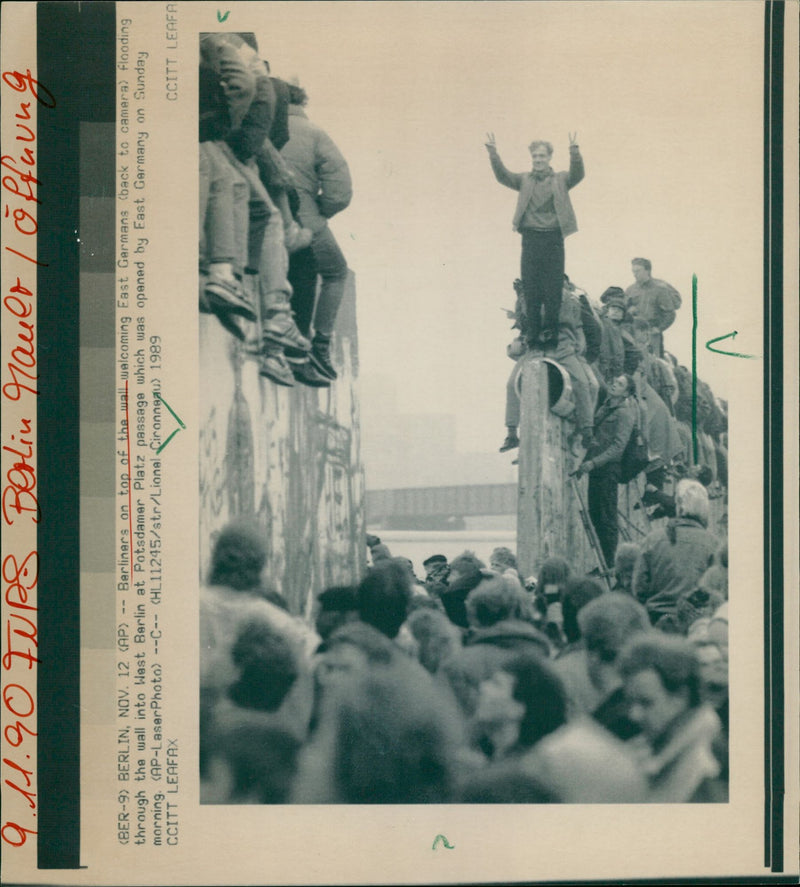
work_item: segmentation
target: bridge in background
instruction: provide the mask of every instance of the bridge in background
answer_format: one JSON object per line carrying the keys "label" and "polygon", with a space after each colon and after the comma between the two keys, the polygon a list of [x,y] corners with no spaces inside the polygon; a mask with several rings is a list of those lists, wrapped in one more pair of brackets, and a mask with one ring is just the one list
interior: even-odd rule
{"label": "bridge in background", "polygon": [[368,524],[372,527],[382,527],[388,529],[464,529],[466,517],[497,515],[516,515],[518,506],[518,489],[516,484],[484,484],[398,489],[366,490],[366,510]]}

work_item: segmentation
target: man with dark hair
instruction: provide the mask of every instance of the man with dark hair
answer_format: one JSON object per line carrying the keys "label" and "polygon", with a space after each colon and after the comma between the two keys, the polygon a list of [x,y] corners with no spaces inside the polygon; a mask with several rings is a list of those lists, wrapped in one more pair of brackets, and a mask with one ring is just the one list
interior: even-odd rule
{"label": "man with dark hair", "polygon": [[358,587],[357,595],[359,616],[362,621],[376,628],[391,639],[396,638],[401,627],[407,616],[412,593],[412,580],[406,565],[398,559],[390,559],[378,563],[370,569]]}
{"label": "man with dark hair", "polygon": [[485,565],[472,551],[466,551],[451,561],[447,588],[440,592],[440,598],[449,619],[455,624],[465,629],[469,626],[465,605],[466,596],[481,582],[481,570],[485,569]]}
{"label": "man with dark hair", "polygon": [[621,461],[636,424],[635,408],[629,398],[634,392],[634,383],[629,375],[619,375],[609,384],[607,398],[595,413],[594,439],[582,462],[573,474],[578,477],[585,473],[589,474],[588,495],[588,505],[589,515],[597,536],[607,566],[613,565],[619,535],[618,520],[618,486],[621,475]]}
{"label": "man with dark hair", "polygon": [[648,323],[652,331],[653,352],[659,357],[663,357],[663,331],[672,325],[675,319],[676,311],[682,304],[681,296],[675,288],[665,281],[651,277],[652,264],[649,259],[636,257],[632,261],[632,270],[635,281],[625,292],[627,310],[633,316],[639,317]]}
{"label": "man with dark hair", "polygon": [[525,297],[527,328],[524,332],[531,346],[556,342],[565,266],[564,238],[577,231],[577,223],[568,192],[584,178],[584,166],[575,134],[570,134],[570,170],[555,173],[550,166],[553,150],[552,143],[540,140],[532,141],[529,147],[533,169],[528,173],[512,173],[503,164],[497,152],[494,135],[490,132],[486,144],[493,172],[499,183],[520,192],[512,223],[513,230],[522,233],[521,277]]}
{"label": "man with dark hair", "polygon": [[315,627],[323,642],[338,628],[344,624],[358,619],[358,586],[331,586],[318,595],[319,608],[315,622]]}
{"label": "man with dark hair", "polygon": [[640,732],[640,725],[629,718],[627,704],[617,664],[619,652],[632,637],[650,630],[649,620],[645,609],[629,595],[618,592],[609,592],[600,596],[582,609],[578,617],[587,655],[587,673],[598,695],[596,702],[591,711],[595,720],[620,739],[626,740]]}
{"label": "man with dark hair", "polygon": [[680,803],[728,799],[720,796],[727,788],[716,780],[722,769],[711,748],[721,730],[719,718],[708,703],[702,703],[699,664],[690,644],[683,638],[652,632],[632,640],[620,655],[619,669],[624,681],[630,717],[642,727],[642,735],[631,741],[630,747],[638,756],[650,783],[650,801]]}

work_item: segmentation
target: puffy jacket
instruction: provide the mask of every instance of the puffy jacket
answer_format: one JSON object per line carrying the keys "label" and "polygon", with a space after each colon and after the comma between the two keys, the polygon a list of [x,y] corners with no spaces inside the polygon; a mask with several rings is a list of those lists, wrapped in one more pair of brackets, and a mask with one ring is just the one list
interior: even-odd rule
{"label": "puffy jacket", "polygon": [[625,290],[625,294],[628,310],[635,309],[637,315],[645,320],[651,325],[663,331],[670,327],[675,320],[676,310],[680,307],[682,302],[681,297],[677,290],[667,282],[655,278],[651,278],[643,283],[634,283]]}
{"label": "puffy jacket", "polygon": [[300,106],[290,105],[289,110],[289,140],[280,152],[293,173],[300,203],[298,215],[303,226],[315,232],[322,230],[329,219],[346,208],[352,199],[352,183],[349,168],[345,159],[331,138],[322,129],[311,122]]}

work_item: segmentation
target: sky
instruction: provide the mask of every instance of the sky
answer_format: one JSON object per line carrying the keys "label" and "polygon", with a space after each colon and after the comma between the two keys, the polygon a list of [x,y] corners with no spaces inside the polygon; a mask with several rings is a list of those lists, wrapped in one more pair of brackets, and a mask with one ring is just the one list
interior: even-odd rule
{"label": "sky", "polygon": [[[514,335],[501,308],[513,307],[512,281],[519,275],[520,237],[510,229],[517,194],[494,181],[484,143],[492,131],[505,166],[518,172],[529,169],[528,142],[539,137],[554,143],[554,169],[568,168],[568,133],[577,132],[587,176],[571,193],[580,231],[566,239],[566,273],[596,299],[608,285],[629,286],[631,257],[650,257],[654,276],[668,280],[683,294],[683,306],[665,344],[688,367],[692,358],[692,274],[698,279],[698,373],[720,396],[729,397],[730,358],[706,350],[707,340],[738,330],[732,350],[760,356],[762,280],[762,135],[763,3],[753,0],[606,2],[523,2],[286,3],[253,4],[235,25],[254,32],[275,76],[297,77],[309,94],[308,115],[331,135],[349,162],[354,184],[353,204],[331,224],[356,278],[361,375],[370,379],[365,391],[393,391],[399,412],[454,414],[462,451],[495,450],[502,432],[505,382],[511,367],[504,348]],[[364,434],[382,398],[369,396],[361,402]]]}

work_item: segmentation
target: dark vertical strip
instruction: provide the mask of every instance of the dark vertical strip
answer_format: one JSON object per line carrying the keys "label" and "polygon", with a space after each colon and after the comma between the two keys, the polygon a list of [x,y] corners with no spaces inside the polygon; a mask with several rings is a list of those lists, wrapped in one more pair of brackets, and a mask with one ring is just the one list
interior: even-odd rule
{"label": "dark vertical strip", "polygon": [[38,429],[40,527],[38,721],[38,774],[39,800],[38,867],[46,870],[80,867],[80,631],[79,394],[79,138],[80,120],[114,119],[115,3],[40,2],[37,6],[37,77],[56,97],[57,107],[38,116],[40,198],[38,260],[44,263],[38,274],[38,315],[40,387]]}
{"label": "dark vertical strip", "polygon": [[784,684],[783,527],[783,338],[782,334],[783,284],[783,105],[784,3],[768,0],[765,12],[764,147],[764,451],[765,702],[765,863],[774,872],[783,872],[783,828],[785,783],[784,760]]}
{"label": "dark vertical strip", "polygon": [[695,464],[699,464],[699,453],[697,433],[697,339],[698,317],[698,296],[697,275],[693,273],[692,278],[692,377],[691,412],[692,436],[692,457]]}

